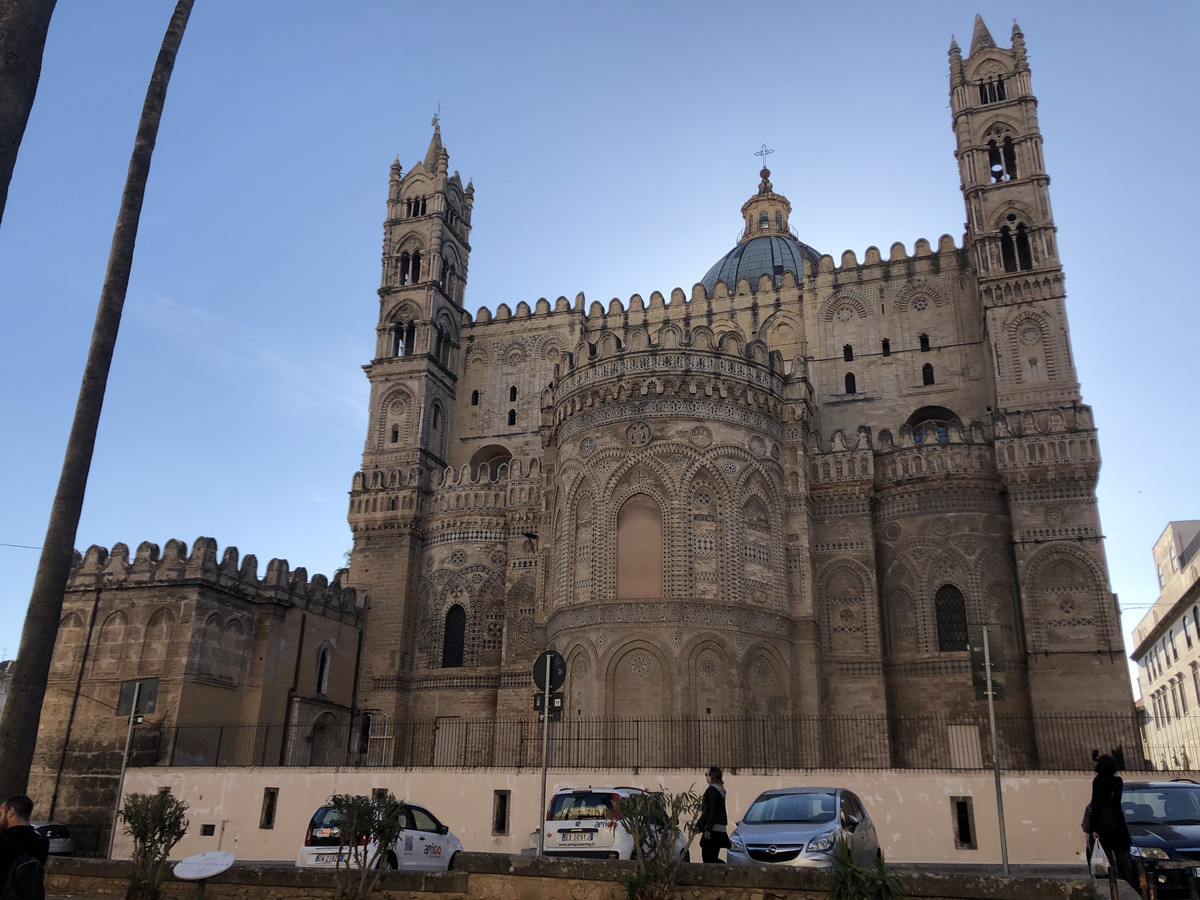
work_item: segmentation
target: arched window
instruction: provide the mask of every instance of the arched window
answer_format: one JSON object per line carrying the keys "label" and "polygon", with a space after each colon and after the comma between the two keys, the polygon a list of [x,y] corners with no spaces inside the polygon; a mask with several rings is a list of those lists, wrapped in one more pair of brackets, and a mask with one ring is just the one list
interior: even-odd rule
{"label": "arched window", "polygon": [[1014,144],[1011,135],[1006,135],[1003,140],[1001,145],[1002,157],[1006,174],[1009,179],[1015,179],[1017,176],[1017,169]]}
{"label": "arched window", "polygon": [[473,390],[470,401],[472,406],[478,406],[480,394],[478,390]]}
{"label": "arched window", "polygon": [[318,656],[315,686],[317,695],[326,695],[328,692],[330,676],[330,668],[331,656],[329,647],[323,645],[319,651]]}
{"label": "arched window", "polygon": [[516,426],[516,411],[511,409],[508,413],[507,425],[512,426]]}
{"label": "arched window", "polygon": [[661,597],[663,584],[663,518],[660,506],[651,496],[637,492],[624,502],[617,513],[617,599],[648,599]]}
{"label": "arched window", "polygon": [[403,252],[400,257],[399,281],[401,285],[407,285],[409,281],[411,266],[411,258],[408,252]]}
{"label": "arched window", "polygon": [[846,373],[844,380],[845,394],[856,394],[856,380],[853,373]]}
{"label": "arched window", "polygon": [[1017,225],[1015,242],[1016,246],[1017,264],[1019,270],[1024,271],[1032,268],[1032,257],[1030,243],[1026,227],[1023,223]]}
{"label": "arched window", "polygon": [[1186,641],[1186,646],[1190,649],[1193,645],[1193,640],[1191,634],[1188,629],[1188,617],[1185,613],[1182,623],[1182,631]]}
{"label": "arched window", "polygon": [[891,355],[890,340],[886,338],[882,339],[881,351],[883,356],[887,357]]}
{"label": "arched window", "polygon": [[517,397],[517,388],[511,385],[509,395],[509,402],[515,402]]}
{"label": "arched window", "polygon": [[927,363],[922,368],[922,373],[923,385],[931,385],[935,384],[933,365]]}
{"label": "arched window", "polygon": [[427,198],[423,197],[420,200],[420,207],[419,214],[423,216],[427,214]]}
{"label": "arched window", "polygon": [[780,211],[775,211],[775,220],[776,230],[782,231],[783,229],[782,215]]}
{"label": "arched window", "polygon": [[854,357],[853,349],[851,344],[846,344],[843,348],[843,360],[847,362],[853,361]]}
{"label": "arched window", "polygon": [[935,596],[935,611],[939,652],[951,652],[964,651],[968,649],[966,612],[963,594],[957,587],[951,584],[947,584],[939,588]]}
{"label": "arched window", "polygon": [[919,337],[919,346],[921,352],[929,352],[931,349],[930,339],[928,334],[921,334]]}
{"label": "arched window", "polygon": [[421,255],[419,249],[412,254],[411,283],[415,284],[420,281],[421,273]]}
{"label": "arched window", "polygon": [[454,604],[446,614],[443,641],[441,668],[455,668],[464,666],[464,650],[466,623],[466,614],[462,605]]}
{"label": "arched window", "polygon": [[769,219],[766,211],[761,211],[759,219],[759,231],[767,230],[769,225]]}
{"label": "arched window", "polygon": [[393,425],[391,429],[390,438],[390,443],[398,443],[399,439],[399,425]]}
{"label": "arched window", "polygon": [[432,428],[436,430],[440,428],[441,424],[441,407],[435,403],[432,410]]}

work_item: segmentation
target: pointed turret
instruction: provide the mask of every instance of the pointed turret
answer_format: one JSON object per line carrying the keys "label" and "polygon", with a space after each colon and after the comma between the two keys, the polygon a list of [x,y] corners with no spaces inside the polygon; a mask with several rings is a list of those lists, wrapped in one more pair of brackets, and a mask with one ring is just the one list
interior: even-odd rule
{"label": "pointed turret", "polygon": [[970,54],[972,56],[983,50],[995,48],[996,44],[980,14],[976,14]]}
{"label": "pointed turret", "polygon": [[953,34],[949,51],[950,68],[951,82],[952,86],[960,84],[964,82],[963,66],[961,50]]}
{"label": "pointed turret", "polygon": [[1019,71],[1028,70],[1028,64],[1024,39],[1023,34],[1020,29],[1015,18],[1013,19],[1012,39],[1012,50],[1014,58],[1014,70]]}

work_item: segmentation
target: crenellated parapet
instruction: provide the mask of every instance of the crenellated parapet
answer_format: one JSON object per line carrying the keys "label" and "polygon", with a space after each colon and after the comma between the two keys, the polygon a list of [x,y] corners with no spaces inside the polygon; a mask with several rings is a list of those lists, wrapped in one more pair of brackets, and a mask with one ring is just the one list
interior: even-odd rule
{"label": "crenellated parapet", "polygon": [[273,559],[267,564],[265,576],[258,578],[256,556],[248,554],[240,560],[237,547],[228,546],[218,560],[218,548],[215,539],[202,537],[194,542],[190,554],[184,542],[172,538],[161,550],[152,542],[142,542],[131,560],[128,546],[123,543],[114,544],[111,550],[93,544],[85,553],[76,552],[67,591],[89,591],[127,587],[176,587],[182,584],[199,584],[216,588],[254,603],[274,603],[358,614],[362,607],[355,588],[342,586],[348,570],[337,569],[331,582],[325,575],[314,575],[310,580],[304,567],[291,570],[286,560]]}
{"label": "crenellated parapet", "polygon": [[1093,483],[1098,476],[1101,461],[1097,435],[1089,407],[1081,405],[1037,410],[996,417],[996,452],[998,469],[1005,481],[1021,483],[1080,480]]}

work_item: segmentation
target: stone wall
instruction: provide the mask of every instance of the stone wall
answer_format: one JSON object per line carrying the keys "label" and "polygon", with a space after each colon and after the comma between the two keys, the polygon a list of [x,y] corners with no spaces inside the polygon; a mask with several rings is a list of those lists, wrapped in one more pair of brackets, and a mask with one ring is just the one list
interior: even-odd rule
{"label": "stone wall", "polygon": [[[489,854],[463,855],[454,871],[442,874],[392,873],[382,876],[375,896],[382,900],[445,900],[531,898],[542,900],[624,900],[626,893],[622,881],[634,871],[634,863],[575,860],[545,860]],[[828,896],[830,880],[828,873],[796,868],[707,867],[694,863],[683,867],[678,894],[681,900],[821,900]],[[1004,878],[958,875],[905,874],[901,875],[907,897],[932,900],[1091,900],[1092,887],[1087,877],[1069,878],[1014,877]],[[323,900],[337,896],[332,872],[278,867],[237,867],[206,882],[203,895],[209,900]],[[47,894],[98,897],[123,897],[131,867],[128,863],[65,859],[52,861],[47,872]],[[163,887],[163,900],[189,900],[197,896],[197,884],[168,878]]]}

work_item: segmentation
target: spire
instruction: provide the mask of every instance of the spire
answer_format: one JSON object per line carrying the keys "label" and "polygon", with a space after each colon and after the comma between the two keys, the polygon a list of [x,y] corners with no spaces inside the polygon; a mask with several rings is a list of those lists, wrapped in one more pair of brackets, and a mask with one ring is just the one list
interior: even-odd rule
{"label": "spire", "polygon": [[973,56],[980,51],[997,47],[995,42],[987,28],[980,14],[976,15],[970,55]]}
{"label": "spire", "polygon": [[949,53],[951,81],[952,85],[962,83],[964,78],[961,49],[952,34],[952,38]]}
{"label": "spire", "polygon": [[434,132],[424,160],[424,166],[427,170],[434,171],[436,170],[437,161],[444,151],[441,140],[439,119],[436,115],[431,123],[434,128]]}
{"label": "spire", "polygon": [[1014,17],[1013,23],[1012,36],[1012,47],[1015,63],[1016,70],[1023,70],[1028,69],[1024,37]]}

